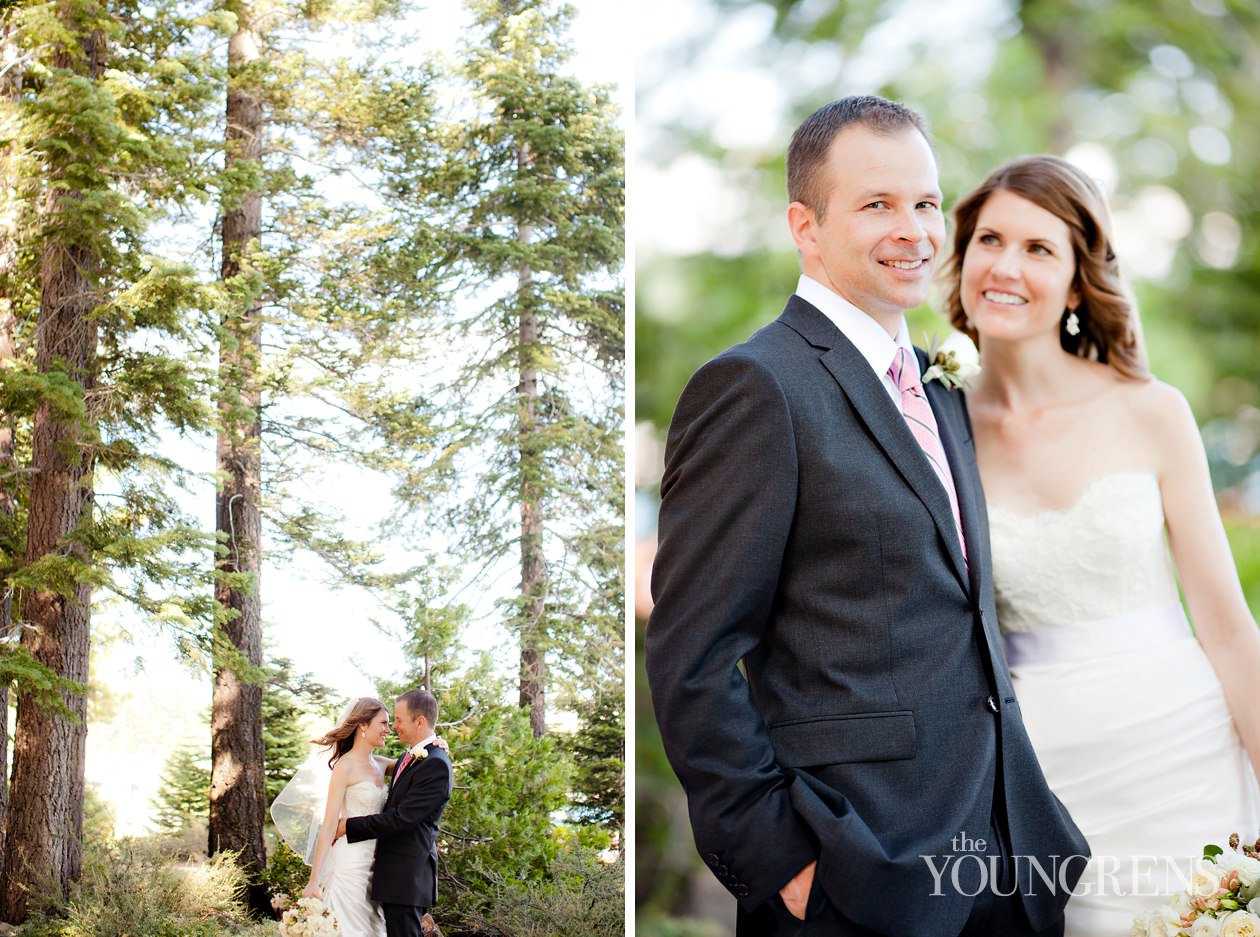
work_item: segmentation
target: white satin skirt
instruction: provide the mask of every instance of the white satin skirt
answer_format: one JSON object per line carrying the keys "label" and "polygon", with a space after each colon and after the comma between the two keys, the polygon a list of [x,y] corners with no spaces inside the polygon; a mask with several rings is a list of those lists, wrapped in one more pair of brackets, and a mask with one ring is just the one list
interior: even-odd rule
{"label": "white satin skirt", "polygon": [[1126,937],[1137,914],[1157,907],[1187,886],[1190,867],[1208,843],[1225,846],[1231,832],[1253,842],[1260,833],[1260,790],[1233,723],[1218,678],[1185,621],[1180,605],[1114,620],[1008,637],[1008,657],[1023,718],[1049,785],[1067,807],[1092,848],[1092,858],[1066,909],[1066,937]]}
{"label": "white satin skirt", "polygon": [[383,914],[379,906],[370,896],[370,890],[375,851],[376,840],[371,839],[350,843],[342,836],[332,845],[321,868],[320,884],[324,894],[324,901],[337,919],[342,937],[385,937],[386,931]]}

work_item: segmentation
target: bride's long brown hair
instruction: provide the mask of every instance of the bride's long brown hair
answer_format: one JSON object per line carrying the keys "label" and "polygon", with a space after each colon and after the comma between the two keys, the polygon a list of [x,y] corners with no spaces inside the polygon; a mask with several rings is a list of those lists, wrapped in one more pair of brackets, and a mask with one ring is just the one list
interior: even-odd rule
{"label": "bride's long brown hair", "polygon": [[356,731],[359,727],[368,725],[374,718],[377,713],[385,710],[384,704],[376,698],[363,697],[356,701],[343,721],[320,738],[313,740],[316,745],[332,748],[333,752],[329,760],[330,768],[347,752],[353,747]]}

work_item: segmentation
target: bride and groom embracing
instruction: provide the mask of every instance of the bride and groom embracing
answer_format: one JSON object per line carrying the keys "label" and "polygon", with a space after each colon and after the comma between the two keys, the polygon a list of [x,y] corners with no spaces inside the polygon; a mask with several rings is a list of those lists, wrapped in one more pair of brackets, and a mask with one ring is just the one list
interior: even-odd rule
{"label": "bride and groom embracing", "polygon": [[361,698],[348,705],[335,727],[315,742],[325,749],[307,761],[273,803],[272,814],[283,837],[312,867],[303,897],[321,898],[337,919],[342,937],[421,937],[423,917],[437,900],[437,825],[452,788],[452,769],[444,740],[436,738],[437,702],[426,690],[410,690],[396,700],[393,728],[408,750],[396,761],[373,753],[387,738],[390,726],[385,705],[375,698]]}
{"label": "bride and groom embracing", "polygon": [[[1235,831],[1248,841],[1260,833],[1260,798],[1253,769],[1260,756],[1260,637],[1242,596],[1212,494],[1202,445],[1185,399],[1147,372],[1136,310],[1120,275],[1103,197],[1091,179],[1058,157],[1023,157],[1001,167],[956,207],[952,257],[945,271],[949,319],[979,343],[985,365],[965,392],[936,377],[957,363],[912,348],[903,312],[924,302],[946,234],[935,156],[919,115],[890,101],[864,95],[833,102],[809,117],[794,134],[787,156],[789,221],[803,273],[780,318],[703,366],[682,392],[668,435],[645,662],[665,750],[686,791],[696,844],[704,861],[738,901],[737,934],[833,937],[1126,936],[1134,917],[1180,888],[1157,860],[1189,858]],[[1193,635],[1177,600],[1177,577],[1195,622]]]}

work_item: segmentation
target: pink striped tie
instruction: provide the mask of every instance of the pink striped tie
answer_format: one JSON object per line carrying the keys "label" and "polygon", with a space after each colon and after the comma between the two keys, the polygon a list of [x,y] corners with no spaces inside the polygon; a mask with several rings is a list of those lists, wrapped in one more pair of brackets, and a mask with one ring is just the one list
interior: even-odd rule
{"label": "pink striped tie", "polygon": [[410,750],[408,750],[401,760],[395,772],[393,781],[394,779],[395,782],[405,769],[411,764],[414,759]]}
{"label": "pink striped tie", "polygon": [[909,358],[909,351],[900,346],[888,372],[901,393],[902,412],[908,427],[919,444],[948,495],[964,558],[968,555],[963,537],[957,496],[951,472],[939,436],[937,424],[920,382],[918,369]]}

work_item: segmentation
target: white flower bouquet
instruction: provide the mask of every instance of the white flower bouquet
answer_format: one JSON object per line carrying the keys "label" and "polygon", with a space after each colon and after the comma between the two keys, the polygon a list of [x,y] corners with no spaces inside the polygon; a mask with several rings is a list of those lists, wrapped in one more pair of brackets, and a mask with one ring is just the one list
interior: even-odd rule
{"label": "white flower bouquet", "polygon": [[1205,847],[1203,858],[1195,866],[1188,888],[1158,909],[1141,914],[1133,922],[1131,937],[1260,937],[1260,839],[1253,845],[1239,845],[1241,839],[1236,833],[1229,838],[1229,848],[1210,845]]}
{"label": "white flower bouquet", "polygon": [[319,898],[301,898],[291,907],[283,913],[280,926],[281,937],[335,937],[342,932],[334,915]]}

